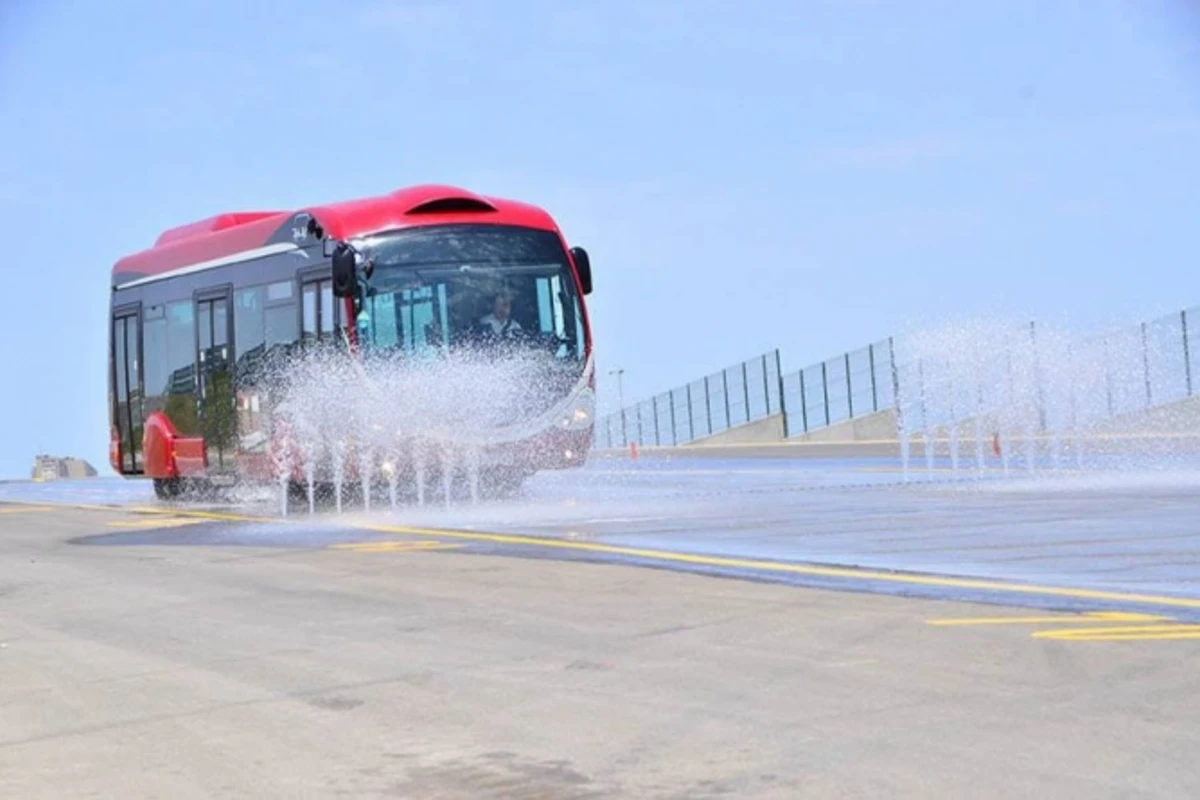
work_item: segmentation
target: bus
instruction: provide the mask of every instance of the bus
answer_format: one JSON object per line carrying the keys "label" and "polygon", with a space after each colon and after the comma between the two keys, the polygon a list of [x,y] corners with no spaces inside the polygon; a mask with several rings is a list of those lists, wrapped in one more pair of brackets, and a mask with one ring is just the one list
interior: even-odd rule
{"label": "bus", "polygon": [[[109,349],[110,464],[119,475],[151,479],[159,498],[178,498],[188,490],[277,480],[281,437],[279,397],[268,376],[322,346],[352,360],[382,350],[416,359],[423,349],[443,348],[490,325],[501,332],[517,330],[553,364],[553,395],[518,420],[509,419],[475,456],[501,483],[514,487],[537,471],[582,466],[591,447],[596,396],[591,329],[584,297],[592,292],[591,263],[586,249],[569,246],[553,218],[541,208],[522,202],[481,195],[453,186],[419,185],[382,195],[289,211],[249,211],[225,213],[164,231],[150,248],[121,258],[112,268]],[[293,484],[303,480],[299,465],[291,465]],[[412,470],[412,465],[387,464],[390,470]]]}

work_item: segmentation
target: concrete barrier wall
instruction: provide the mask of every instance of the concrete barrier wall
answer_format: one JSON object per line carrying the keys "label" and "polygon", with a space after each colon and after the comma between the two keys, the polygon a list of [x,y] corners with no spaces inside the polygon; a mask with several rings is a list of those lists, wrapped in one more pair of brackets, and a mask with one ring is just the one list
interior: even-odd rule
{"label": "concrete barrier wall", "polygon": [[[645,447],[638,454],[650,458],[895,458],[901,451],[894,410],[888,409],[783,440],[783,420],[779,414],[677,447]],[[1189,399],[1108,420],[1080,433],[1075,439],[1086,453],[1172,454],[1200,454],[1200,398]],[[1057,446],[1069,457],[1073,437],[1039,434],[1025,436],[1009,434],[1004,438],[1013,452],[1024,452],[1031,442],[1042,454]],[[958,427],[959,452],[964,461],[973,461],[976,450],[975,420],[967,418]],[[950,453],[950,431],[944,426],[929,432],[930,445],[936,455],[945,456]],[[995,459],[994,438],[998,428],[995,419],[985,419],[981,427],[986,458]],[[911,458],[924,459],[925,431],[914,431],[909,434]],[[629,458],[627,449],[594,450],[596,457]]]}
{"label": "concrete barrier wall", "polygon": [[[898,436],[895,410],[887,409],[841,422],[805,433],[797,433],[795,427],[790,431],[792,435],[788,441],[818,443],[834,443],[864,441],[896,440]],[[791,426],[796,424],[796,418],[792,415],[789,420]]]}
{"label": "concrete barrier wall", "polygon": [[1134,433],[1188,434],[1200,432],[1200,397],[1194,397],[1176,402],[1152,408],[1138,413],[1119,416],[1102,422],[1091,429],[1097,433],[1113,434]]}
{"label": "concrete barrier wall", "polygon": [[783,441],[784,435],[783,415],[776,414],[765,418],[731,428],[712,435],[682,445],[683,448],[691,448],[699,446],[711,446],[757,444]]}

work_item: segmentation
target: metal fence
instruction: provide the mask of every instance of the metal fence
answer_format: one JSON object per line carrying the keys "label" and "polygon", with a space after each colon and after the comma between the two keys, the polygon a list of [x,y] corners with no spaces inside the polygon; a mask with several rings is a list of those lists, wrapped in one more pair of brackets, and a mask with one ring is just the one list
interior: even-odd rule
{"label": "metal fence", "polygon": [[[1084,423],[1124,416],[1196,396],[1200,372],[1200,308],[1192,308],[1072,343],[1069,363],[1058,368],[1060,376],[1064,373],[1071,379],[1073,394],[1077,397],[1078,415]],[[1054,385],[1052,379],[1045,379],[1046,384]]]}
{"label": "metal fence", "polygon": [[686,443],[780,413],[783,409],[780,399],[780,351],[774,350],[599,418],[595,426],[595,445],[600,448],[626,447],[635,442],[640,446],[671,446]]}
{"label": "metal fence", "polygon": [[899,398],[894,404],[907,433],[948,433],[962,422],[977,419],[1001,436],[1082,434],[1124,417],[1134,416],[1197,395],[1196,379],[1200,365],[1200,331],[1196,330],[1200,309],[1189,309],[1137,324],[1083,337],[1033,321],[1022,325],[991,324],[929,332],[897,342],[896,376]]}
{"label": "metal fence", "polygon": [[1200,306],[1097,336],[1079,338],[1038,325],[946,329],[901,340],[890,338],[788,374],[782,374],[780,350],[774,350],[598,419],[595,428],[596,447],[669,446],[690,442],[777,414],[782,415],[783,436],[790,438],[876,412],[895,409],[908,432],[942,426],[976,416],[1000,419],[1027,430],[1074,429],[1200,395]]}
{"label": "metal fence", "polygon": [[786,413],[785,436],[793,437],[894,406],[894,348],[890,339],[841,355],[785,376],[783,382]]}

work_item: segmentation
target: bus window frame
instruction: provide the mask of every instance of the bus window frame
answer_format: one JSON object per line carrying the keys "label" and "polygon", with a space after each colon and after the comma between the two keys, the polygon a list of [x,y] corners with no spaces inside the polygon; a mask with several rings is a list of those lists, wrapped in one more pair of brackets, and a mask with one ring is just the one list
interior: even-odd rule
{"label": "bus window frame", "polygon": [[[315,284],[319,287],[321,283],[328,282],[332,290],[332,267],[330,263],[299,268],[293,277],[297,318],[298,341],[302,350],[306,347],[304,320],[304,292],[306,285]],[[326,334],[322,333],[321,294],[318,287],[315,299],[315,341],[319,342],[327,337],[337,341],[340,331],[344,330],[349,336],[352,322],[342,298],[332,296],[332,305],[334,318],[331,330]]]}
{"label": "bus window frame", "polygon": [[[111,389],[110,393],[113,409],[110,422],[116,424],[120,435],[118,382],[117,377],[117,359],[116,324],[118,320],[132,317],[136,320],[138,379],[137,393],[144,411],[144,365],[143,302],[139,299],[112,306],[109,321],[109,351]],[[124,367],[126,391],[126,423],[129,427],[129,440],[132,448],[131,469],[127,470],[124,449],[125,437],[118,435],[120,473],[125,474],[139,474],[144,471],[144,453],[139,462],[140,442],[134,441],[133,432],[138,427],[144,427],[144,415],[139,419],[137,427],[133,423],[134,419],[129,400],[130,393],[128,361],[129,357],[127,349]]]}
{"label": "bus window frame", "polygon": [[[228,368],[236,377],[236,343],[235,318],[233,300],[237,288],[236,282],[228,281],[222,283],[196,289],[192,292],[193,330],[194,347],[193,351],[195,383],[194,388],[194,398],[202,410],[202,415],[207,413],[203,393],[207,378],[202,372],[203,367],[200,360],[201,320],[200,307],[202,303],[224,300],[226,320],[225,328],[226,346],[229,351],[225,359]],[[234,412],[232,438],[234,450],[230,455],[231,465],[219,464],[215,467],[210,462],[207,469],[211,472],[229,471],[235,467],[238,455],[237,442],[237,416]],[[205,445],[206,450],[213,445],[206,440]],[[205,423],[201,421],[201,432]]]}

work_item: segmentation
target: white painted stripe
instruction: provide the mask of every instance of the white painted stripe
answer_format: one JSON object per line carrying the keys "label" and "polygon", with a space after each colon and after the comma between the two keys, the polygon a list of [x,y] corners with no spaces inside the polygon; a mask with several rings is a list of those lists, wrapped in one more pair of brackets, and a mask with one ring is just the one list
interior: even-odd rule
{"label": "white painted stripe", "polygon": [[268,256],[295,251],[301,251],[299,247],[293,243],[283,242],[243,251],[226,256],[178,268],[164,273],[137,279],[113,287],[123,289],[225,266],[249,261]]}

